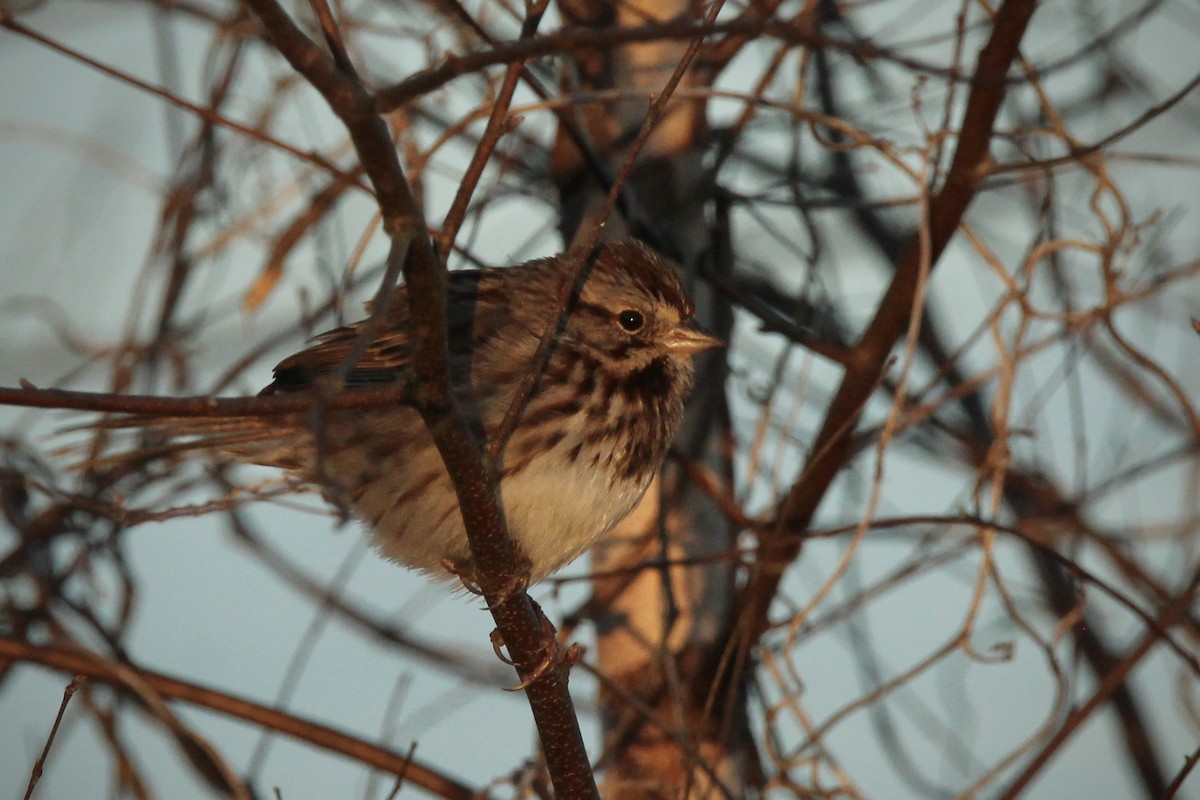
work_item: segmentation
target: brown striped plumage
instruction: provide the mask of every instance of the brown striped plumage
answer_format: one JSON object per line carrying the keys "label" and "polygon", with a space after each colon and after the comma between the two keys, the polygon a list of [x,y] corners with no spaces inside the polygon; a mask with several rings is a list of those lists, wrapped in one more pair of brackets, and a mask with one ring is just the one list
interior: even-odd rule
{"label": "brown striped plumage", "polygon": [[[531,564],[531,581],[537,581],[579,556],[598,538],[633,509],[656,472],[677,429],[692,382],[691,355],[719,344],[690,323],[693,309],[672,268],[642,244],[629,240],[603,245],[558,337],[549,361],[503,454],[501,495],[511,534]],[[169,430],[197,447],[219,449],[250,462],[285,468],[348,499],[355,513],[370,526],[382,553],[404,564],[445,577],[444,560],[466,561],[471,556],[451,483],[419,414],[410,407],[329,410],[322,420],[323,459],[318,470],[316,437],[304,417],[193,420]],[[451,273],[449,307],[451,374],[456,391],[478,415],[472,422],[491,436],[501,423],[532,360],[542,334],[562,313],[552,302],[569,273],[566,260],[556,256],[509,268]],[[403,377],[410,358],[407,299],[400,287],[384,327],[349,374],[349,386],[385,385]],[[361,323],[325,333],[315,345],[279,363],[267,394],[307,391],[317,379],[340,368],[359,337]]]}

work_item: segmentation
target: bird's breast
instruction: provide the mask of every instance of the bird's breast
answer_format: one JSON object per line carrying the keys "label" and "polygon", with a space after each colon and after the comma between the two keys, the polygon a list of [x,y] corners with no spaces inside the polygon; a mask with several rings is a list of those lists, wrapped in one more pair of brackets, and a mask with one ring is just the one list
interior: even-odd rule
{"label": "bird's breast", "polygon": [[649,481],[629,477],[614,467],[620,453],[591,447],[567,437],[516,470],[505,470],[501,483],[501,493],[509,528],[525,556],[532,562],[535,581],[579,557],[602,535],[628,514],[641,498]]}

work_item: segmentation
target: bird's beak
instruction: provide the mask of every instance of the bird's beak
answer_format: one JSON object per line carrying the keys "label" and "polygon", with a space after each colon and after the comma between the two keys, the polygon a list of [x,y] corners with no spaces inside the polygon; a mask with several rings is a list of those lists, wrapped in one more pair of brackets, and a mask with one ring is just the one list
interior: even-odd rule
{"label": "bird's beak", "polygon": [[674,355],[688,356],[719,347],[724,344],[720,339],[708,333],[692,322],[682,322],[668,333],[665,342],[667,350]]}

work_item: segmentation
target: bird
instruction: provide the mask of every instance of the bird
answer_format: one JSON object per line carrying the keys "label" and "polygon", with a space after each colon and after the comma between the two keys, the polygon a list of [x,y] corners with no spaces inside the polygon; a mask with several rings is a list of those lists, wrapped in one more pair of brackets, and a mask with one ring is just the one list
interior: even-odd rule
{"label": "bird", "polygon": [[[566,283],[575,279],[575,261],[563,253],[513,266],[450,271],[446,295],[450,385],[473,430],[488,440],[496,436],[528,376],[545,332],[554,330],[549,356],[499,457],[499,495],[509,531],[528,572],[528,584],[535,584],[579,557],[635,508],[656,474],[683,419],[685,402],[694,385],[694,356],[723,344],[693,321],[694,306],[672,264],[641,242],[626,238],[598,245],[584,279],[565,311],[555,300]],[[311,413],[293,412],[259,416],[154,419],[134,416],[107,426],[152,429],[183,448],[216,451],[244,462],[280,468],[346,506],[367,526],[381,555],[440,580],[459,575],[472,556],[452,481],[418,409],[401,401],[383,405],[323,408],[317,426]],[[315,393],[337,375],[345,389],[394,386],[410,379],[413,346],[406,286],[396,286],[387,312],[369,327],[367,320],[322,333],[306,348],[279,363],[261,396]]]}

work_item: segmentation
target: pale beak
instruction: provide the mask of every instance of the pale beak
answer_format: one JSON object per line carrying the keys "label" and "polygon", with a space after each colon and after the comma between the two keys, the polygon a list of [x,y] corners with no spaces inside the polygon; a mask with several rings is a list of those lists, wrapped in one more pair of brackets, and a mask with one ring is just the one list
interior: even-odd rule
{"label": "pale beak", "polygon": [[683,322],[668,332],[665,338],[666,349],[673,355],[688,356],[719,347],[724,344],[720,339],[706,332],[691,322]]}

